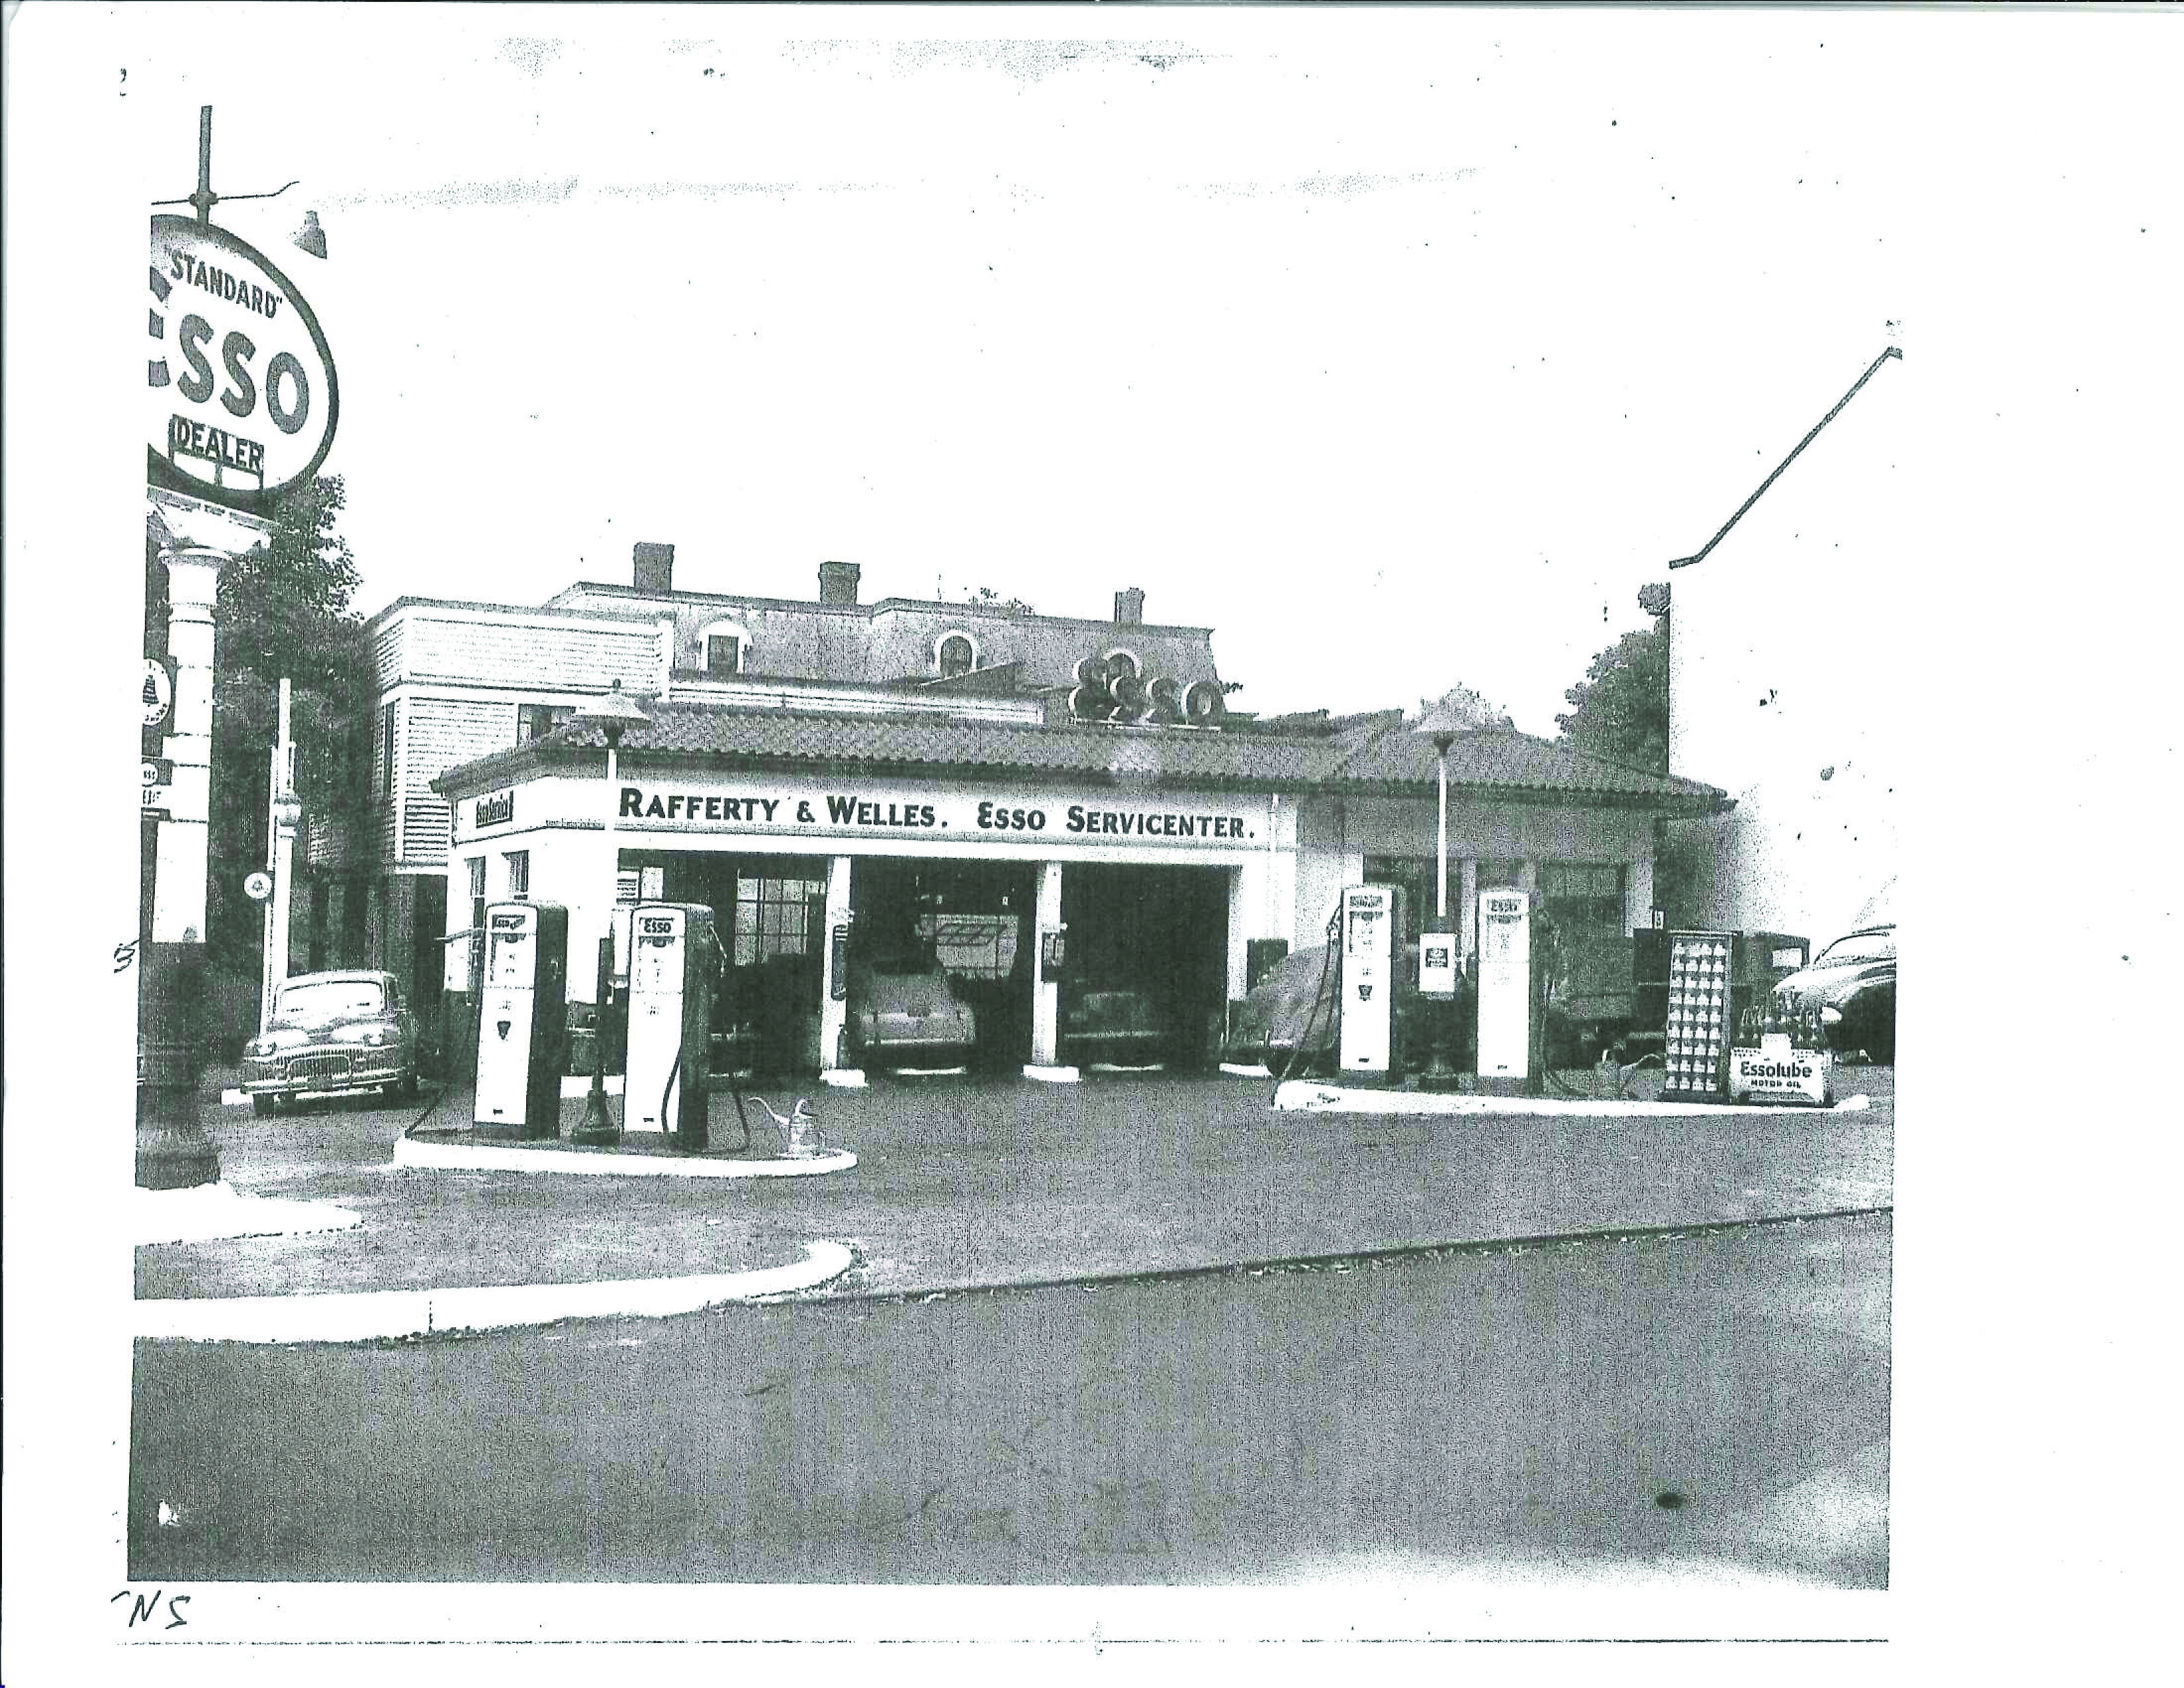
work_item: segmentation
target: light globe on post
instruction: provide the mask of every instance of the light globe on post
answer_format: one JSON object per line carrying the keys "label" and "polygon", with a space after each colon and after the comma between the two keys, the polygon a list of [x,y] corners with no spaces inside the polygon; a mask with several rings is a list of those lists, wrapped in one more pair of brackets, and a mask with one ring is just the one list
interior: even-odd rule
{"label": "light globe on post", "polygon": [[575,712],[571,725],[599,731],[607,741],[604,830],[609,867],[610,913],[607,930],[599,941],[595,997],[593,1069],[583,1116],[571,1137],[578,1145],[609,1145],[619,1140],[620,1132],[605,1107],[604,1082],[607,1039],[607,1006],[612,982],[614,952],[611,897],[619,877],[619,856],[613,838],[617,806],[618,754],[622,738],[632,728],[649,725],[651,718],[623,692],[619,678],[603,699]]}
{"label": "light globe on post", "polygon": [[[1453,950],[1453,930],[1448,920],[1448,752],[1457,735],[1475,723],[1464,719],[1445,699],[1428,711],[1412,729],[1434,744],[1438,763],[1438,811],[1435,930],[1448,934]],[[1452,989],[1445,998],[1435,996],[1429,1011],[1430,1026],[1430,1059],[1423,1080],[1428,1089],[1450,1088],[1456,1083],[1456,1072],[1449,1060],[1451,1020],[1456,1011],[1457,995]]]}

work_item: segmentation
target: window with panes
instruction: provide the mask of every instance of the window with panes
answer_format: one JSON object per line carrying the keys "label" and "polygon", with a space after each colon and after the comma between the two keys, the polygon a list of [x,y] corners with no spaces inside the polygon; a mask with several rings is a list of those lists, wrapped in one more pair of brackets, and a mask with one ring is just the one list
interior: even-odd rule
{"label": "window with panes", "polygon": [[474,995],[482,989],[484,949],[483,936],[486,922],[486,860],[482,855],[465,859],[470,908],[468,955],[469,991]]}
{"label": "window with panes", "polygon": [[574,712],[573,706],[525,704],[519,705],[517,744],[527,743],[543,736],[570,719]]}
{"label": "window with panes", "polygon": [[813,953],[822,920],[826,884],[822,879],[738,875],[733,929],[733,964],[748,967],[777,955],[804,956]]}
{"label": "window with panes", "polygon": [[1621,934],[1624,928],[1624,866],[1620,864],[1595,864],[1549,861],[1540,864],[1540,885],[1542,910],[1561,931]]}

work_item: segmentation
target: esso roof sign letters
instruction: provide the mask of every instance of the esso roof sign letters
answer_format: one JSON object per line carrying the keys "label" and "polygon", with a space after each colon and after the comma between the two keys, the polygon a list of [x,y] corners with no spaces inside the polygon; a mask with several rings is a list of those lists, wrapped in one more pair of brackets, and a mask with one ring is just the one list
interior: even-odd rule
{"label": "esso roof sign letters", "polygon": [[184,217],[161,215],[151,219],[147,399],[148,476],[157,484],[245,511],[259,511],[281,490],[315,476],[332,444],[338,411],[337,382],[332,354],[312,311],[285,276],[254,248],[227,231]]}

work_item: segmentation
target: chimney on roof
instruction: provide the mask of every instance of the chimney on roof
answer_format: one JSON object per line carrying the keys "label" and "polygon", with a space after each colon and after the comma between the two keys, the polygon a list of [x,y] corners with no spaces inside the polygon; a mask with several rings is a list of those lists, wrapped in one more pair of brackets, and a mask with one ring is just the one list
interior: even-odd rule
{"label": "chimney on roof", "polygon": [[822,563],[819,567],[820,601],[822,604],[856,604],[858,600],[861,565],[851,562],[828,560]]}
{"label": "chimney on roof", "polygon": [[1134,627],[1142,624],[1145,593],[1141,588],[1131,588],[1118,592],[1114,595],[1113,621],[1118,627]]}
{"label": "chimney on roof", "polygon": [[675,548],[673,544],[638,542],[633,546],[633,583],[638,591],[649,594],[667,595],[672,593],[672,572]]}

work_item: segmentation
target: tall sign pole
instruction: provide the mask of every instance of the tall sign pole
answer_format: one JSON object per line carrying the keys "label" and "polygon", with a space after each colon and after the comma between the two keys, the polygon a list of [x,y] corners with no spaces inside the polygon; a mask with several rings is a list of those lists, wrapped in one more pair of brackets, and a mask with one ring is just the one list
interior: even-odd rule
{"label": "tall sign pole", "polygon": [[270,754],[266,881],[249,887],[254,895],[262,889],[266,895],[262,955],[259,1029],[262,1033],[270,1025],[276,996],[288,974],[292,865],[296,829],[302,812],[293,788],[295,748],[292,735],[292,682],[285,676],[278,682],[278,737]]}
{"label": "tall sign pole", "polygon": [[[197,1089],[205,1051],[206,950],[215,608],[224,565],[269,543],[270,504],[291,486],[314,477],[331,447],[338,407],[334,366],[322,332],[300,293],[267,259],[209,220],[222,198],[211,190],[211,107],[199,114],[198,192],[185,200],[196,214],[151,219],[148,376],[148,531],[167,571],[170,608],[164,664],[146,653],[146,734],[144,797],[148,851],[153,856],[148,924],[139,978],[140,1061],[135,1184],[150,1190],[186,1188],[217,1181],[220,1162],[199,1121]],[[155,665],[172,673],[164,688]]]}

